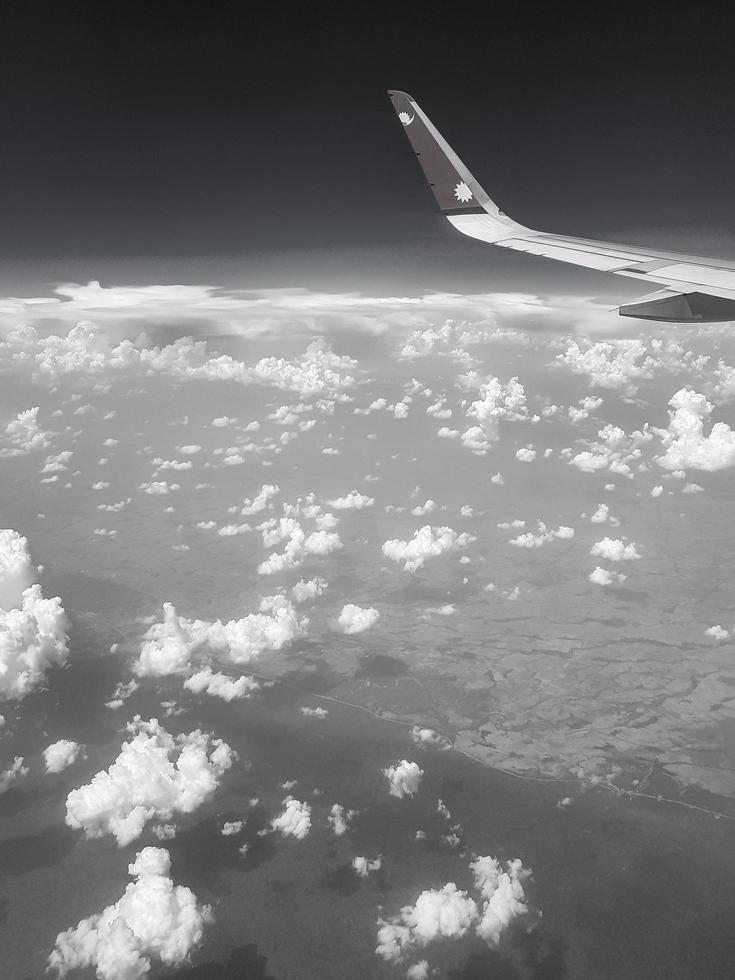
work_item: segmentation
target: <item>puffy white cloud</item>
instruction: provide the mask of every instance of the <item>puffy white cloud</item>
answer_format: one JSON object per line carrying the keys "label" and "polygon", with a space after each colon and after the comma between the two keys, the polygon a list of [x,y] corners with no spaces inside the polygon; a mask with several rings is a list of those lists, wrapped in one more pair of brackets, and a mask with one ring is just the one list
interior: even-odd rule
{"label": "puffy white cloud", "polygon": [[127,869],[133,880],[117,902],[58,935],[54,949],[48,959],[49,970],[53,970],[62,978],[72,969],[94,968],[99,980],[139,980],[150,972],[153,959],[167,966],[176,966],[186,962],[190,954],[202,941],[205,926],[212,918],[211,907],[198,904],[196,895],[187,887],[174,884],[170,877],[170,857],[167,849],[147,847],[136,854],[136,859]]}
{"label": "puffy white cloud", "polygon": [[51,445],[51,433],[41,430],[38,419],[40,407],[33,407],[18,414],[16,418],[6,425],[2,439],[6,442],[5,446],[0,446],[0,458],[13,457],[28,454],[34,450],[46,448]]}
{"label": "puffy white cloud", "polygon": [[27,775],[30,770],[24,764],[24,757],[20,756],[16,756],[11,766],[7,769],[0,772],[0,795],[4,794],[19,779]]}
{"label": "puffy white cloud", "polygon": [[613,539],[607,537],[595,542],[590,550],[590,555],[615,562],[633,560],[639,560],[641,556],[638,551],[635,542],[630,542],[626,543],[626,539]]}
{"label": "puffy white cloud", "polygon": [[362,878],[366,878],[371,873],[378,870],[382,867],[382,856],[371,859],[364,856],[355,856],[352,862],[352,866],[356,874]]}
{"label": "puffy white cloud", "polygon": [[356,509],[361,510],[373,506],[374,502],[374,498],[363,494],[356,490],[352,490],[343,496],[326,501],[337,510],[350,509]]}
{"label": "puffy white cloud", "polygon": [[528,417],[525,389],[515,376],[504,385],[497,377],[491,377],[479,385],[479,398],[470,404],[466,413],[468,417],[476,419],[480,424],[488,441],[495,442],[499,437],[499,424],[503,419],[523,420]]}
{"label": "puffy white cloud", "polygon": [[242,675],[236,679],[230,677],[220,672],[215,672],[210,668],[205,668],[189,676],[183,684],[185,689],[198,694],[205,693],[211,696],[219,698],[227,702],[237,699],[245,698],[260,689],[260,685],[253,677]]}
{"label": "puffy white cloud", "polygon": [[589,581],[596,585],[607,586],[613,584],[622,584],[627,578],[626,574],[606,570],[598,565],[588,576]]}
{"label": "puffy white cloud", "polygon": [[410,736],[413,742],[418,745],[423,747],[441,749],[445,749],[449,748],[451,744],[448,739],[430,728],[417,726],[413,726],[410,731]]}
{"label": "puffy white cloud", "polygon": [[478,920],[479,916],[477,905],[467,892],[459,890],[455,883],[449,883],[438,889],[429,889],[421,892],[414,906],[404,906],[397,917],[387,920],[379,920],[377,954],[388,962],[399,962],[412,952],[415,947],[422,947],[438,939],[459,939],[466,935]]}
{"label": "puffy white cloud", "polygon": [[191,813],[213,794],[224,772],[232,766],[233,754],[228,744],[198,730],[172,737],[154,718],[146,723],[138,716],[126,727],[133,737],[121,746],[120,754],[108,769],[97,773],[89,783],[69,793],[66,803],[66,822],[70,827],[83,830],[89,839],[111,833],[121,848],[139,837],[146,823],[152,820],[167,820],[177,813]]}
{"label": "puffy white cloud", "polygon": [[[318,529],[308,535],[300,523],[291,516],[281,517],[276,527],[268,527],[262,531],[264,547],[271,547],[278,543],[286,541],[283,553],[275,552],[257,567],[258,573],[264,575],[276,574],[288,569],[301,566],[308,555],[328,555],[342,548],[342,542],[337,532],[331,529],[337,522],[333,515],[328,514],[320,515],[318,505],[314,505],[315,515]],[[308,512],[303,516],[310,517]]]}
{"label": "puffy white cloud", "polygon": [[238,820],[236,821],[226,821],[221,829],[221,834],[224,836],[231,836],[240,833],[244,825],[243,820]]}
{"label": "puffy white cloud", "polygon": [[381,771],[387,780],[390,794],[400,799],[409,796],[413,796],[418,790],[424,773],[417,763],[408,761],[404,759]]}
{"label": "puffy white cloud", "polygon": [[408,967],[406,975],[407,980],[428,980],[430,973],[428,961],[422,960]]}
{"label": "puffy white cloud", "polygon": [[292,587],[291,592],[293,598],[296,603],[301,603],[315,598],[322,595],[327,587],[327,582],[322,578],[317,576],[309,580],[300,580]]}
{"label": "puffy white cloud", "polygon": [[56,742],[48,746],[43,752],[44,761],[47,773],[57,773],[62,771],[71,766],[84,751],[84,746],[74,741],[66,739],[61,739]]}
{"label": "puffy white cloud", "polygon": [[251,516],[261,512],[267,508],[272,508],[271,500],[281,491],[278,485],[270,484],[264,484],[258,492],[253,498],[245,498],[240,512],[242,516]]}
{"label": "puffy white cloud", "polygon": [[611,342],[601,342],[593,343],[583,350],[577,341],[573,341],[564,353],[557,355],[556,362],[565,365],[574,373],[587,375],[592,385],[610,389],[635,390],[634,382],[653,377],[654,371],[660,362],[656,357],[650,355],[644,343],[637,339],[624,339]]}
{"label": "puffy white cloud", "polygon": [[342,628],[345,634],[351,635],[363,632],[373,626],[380,619],[380,614],[378,610],[372,607],[364,608],[354,604],[346,604],[343,607],[338,618],[338,623]]}
{"label": "puffy white cloud", "polygon": [[278,832],[283,836],[292,836],[300,840],[304,839],[309,833],[311,826],[311,808],[308,803],[299,801],[291,796],[289,796],[283,800],[283,811],[271,821],[271,829]]}
{"label": "puffy white cloud", "polygon": [[306,706],[302,706],[300,710],[303,716],[324,719],[329,714],[328,710],[319,706],[315,707]]}
{"label": "puffy white cloud", "polygon": [[705,629],[705,635],[717,640],[722,640],[727,639],[729,635],[729,631],[723,628],[719,623]]}
{"label": "puffy white cloud", "polygon": [[21,598],[23,591],[32,584],[36,575],[36,570],[32,562],[27,539],[16,531],[9,529],[1,529],[0,534],[0,609],[8,610],[17,605]]}
{"label": "puffy white cloud", "polygon": [[293,604],[284,596],[277,595],[263,598],[257,613],[223,623],[219,619],[213,622],[187,619],[179,616],[171,603],[163,603],[163,622],[153,624],[144,636],[138,660],[134,664],[134,672],[140,676],[158,676],[189,673],[193,654],[202,649],[225,655],[230,662],[241,664],[250,662],[267,650],[280,650],[304,633],[309,620],[298,614]]}
{"label": "puffy white cloud", "polygon": [[517,919],[528,914],[528,906],[523,884],[531,875],[530,869],[524,868],[520,860],[516,859],[506,862],[504,870],[495,858],[488,856],[478,858],[470,864],[476,887],[480,892],[483,900],[481,919],[477,926],[477,934],[490,945],[497,945],[503,932]]}
{"label": "puffy white cloud", "polygon": [[22,698],[43,683],[46,672],[50,667],[65,664],[68,653],[67,619],[59,597],[44,599],[40,584],[30,584],[36,574],[30,556],[27,539],[14,530],[4,529],[0,531],[0,699]]}
{"label": "puffy white cloud", "polygon": [[561,525],[555,530],[550,529],[541,521],[537,521],[537,532],[528,532],[509,540],[509,544],[522,548],[533,549],[541,547],[546,543],[556,539],[569,540],[574,537],[575,532],[573,528]]}
{"label": "puffy white cloud", "polygon": [[346,833],[357,811],[351,809],[347,810],[341,804],[333,804],[327,817],[328,822],[332,828],[336,836],[341,836]]}
{"label": "puffy white cloud", "polygon": [[713,406],[704,395],[683,387],[671,397],[669,404],[672,408],[668,430],[656,430],[662,439],[665,452],[656,459],[659,466],[673,471],[691,468],[712,472],[735,465],[735,432],[724,422],[716,422],[708,435],[704,435],[704,423],[713,410]]}
{"label": "puffy white cloud", "polygon": [[398,563],[403,563],[404,570],[414,572],[423,566],[427,559],[455,551],[476,540],[473,536],[465,532],[459,534],[451,528],[446,526],[438,527],[426,525],[415,532],[411,540],[390,539],[382,544],[382,552],[386,557]]}
{"label": "puffy white cloud", "polygon": [[[176,483],[169,483],[166,481],[153,481],[151,482],[145,482],[140,484],[139,489],[143,490],[146,494],[153,495],[167,495],[180,489],[180,485]],[[109,484],[104,484],[99,486],[109,487]]]}

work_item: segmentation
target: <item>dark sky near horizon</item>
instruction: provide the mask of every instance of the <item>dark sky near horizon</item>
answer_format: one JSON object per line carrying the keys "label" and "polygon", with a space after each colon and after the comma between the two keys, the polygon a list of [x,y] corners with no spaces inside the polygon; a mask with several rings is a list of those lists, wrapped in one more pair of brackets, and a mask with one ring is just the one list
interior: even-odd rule
{"label": "dark sky near horizon", "polygon": [[[734,15],[723,6],[577,5],[487,4],[480,19],[457,6],[408,5],[337,11],[330,7],[168,2],[32,2],[1,5],[0,118],[4,137],[0,165],[0,257],[4,284],[21,261],[68,263],[80,255],[105,260],[208,256],[226,268],[241,260],[267,270],[269,256],[297,254],[346,270],[352,252],[364,268],[375,255],[376,269],[413,253],[416,269],[480,268],[488,262],[486,247],[455,236],[437,213],[384,91],[394,86],[412,93],[504,210],[531,227],[706,252],[735,252]],[[546,273],[548,262],[514,257],[499,262],[529,262]]]}

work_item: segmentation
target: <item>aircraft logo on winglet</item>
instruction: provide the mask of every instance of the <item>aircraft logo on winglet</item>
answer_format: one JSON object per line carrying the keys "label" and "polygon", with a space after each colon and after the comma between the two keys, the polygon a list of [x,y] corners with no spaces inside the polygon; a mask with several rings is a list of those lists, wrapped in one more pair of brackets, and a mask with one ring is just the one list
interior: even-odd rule
{"label": "aircraft logo on winglet", "polygon": [[454,189],[455,196],[459,202],[465,203],[473,199],[473,195],[467,184],[463,180],[456,185]]}
{"label": "aircraft logo on winglet", "polygon": [[415,115],[410,115],[406,112],[400,112],[398,115],[399,119],[404,126],[405,127],[409,126],[414,120]]}

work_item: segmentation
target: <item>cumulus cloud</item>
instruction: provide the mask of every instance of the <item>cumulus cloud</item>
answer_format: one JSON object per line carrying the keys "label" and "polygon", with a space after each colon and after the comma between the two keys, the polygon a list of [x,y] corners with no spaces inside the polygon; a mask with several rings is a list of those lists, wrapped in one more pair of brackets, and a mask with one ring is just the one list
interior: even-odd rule
{"label": "cumulus cloud", "polygon": [[541,521],[537,521],[537,532],[527,532],[509,540],[510,544],[520,548],[535,549],[541,547],[546,543],[556,539],[569,540],[574,537],[575,533],[574,529],[570,527],[561,525],[555,530],[550,529]]}
{"label": "cumulus cloud", "polygon": [[170,877],[170,856],[167,850],[155,847],[147,847],[136,854],[136,860],[127,867],[133,880],[118,901],[58,935],[54,949],[48,958],[48,967],[61,978],[73,969],[94,968],[99,980],[137,980],[149,974],[154,959],[169,967],[184,964],[193,950],[201,943],[206,925],[212,918],[211,907],[198,904],[196,895],[187,887],[174,884]]}
{"label": "cumulus cloud", "polygon": [[390,794],[400,799],[409,796],[413,796],[418,790],[424,773],[417,763],[408,761],[404,759],[381,771],[387,780]]}
{"label": "cumulus cloud", "polygon": [[477,905],[467,892],[459,890],[452,881],[439,889],[429,889],[421,892],[414,906],[404,906],[398,915],[388,920],[379,919],[377,954],[386,961],[396,963],[400,962],[417,947],[423,947],[439,939],[459,939],[466,935],[478,920],[479,916]]}
{"label": "cumulus cloud", "polygon": [[622,584],[627,578],[626,574],[611,571],[598,566],[588,576],[589,582],[602,586],[606,586],[614,584]]}
{"label": "cumulus cloud", "polygon": [[657,430],[666,451],[656,459],[658,465],[668,470],[684,470],[690,468],[713,472],[735,465],[735,432],[725,422],[715,422],[707,436],[704,432],[705,421],[713,411],[713,406],[704,395],[683,387],[671,397],[669,404],[672,408],[668,430]]}
{"label": "cumulus cloud", "polygon": [[606,537],[599,541],[595,542],[590,550],[590,554],[594,557],[598,557],[614,562],[634,560],[639,560],[641,556],[638,551],[635,542],[626,542],[627,539],[613,539]]}
{"label": "cumulus cloud", "polygon": [[[114,348],[92,322],[79,322],[64,335],[47,335],[31,326],[13,329],[0,344],[0,370],[29,370],[33,376],[56,380],[69,374],[97,375],[122,370],[165,374],[176,378],[236,382],[244,385],[263,384],[298,393],[303,397],[333,395],[355,384],[355,378],[349,372],[357,366],[352,358],[336,354],[324,339],[310,342],[303,353],[290,360],[278,357],[264,357],[251,365],[227,355],[211,355],[206,341],[184,337],[165,347],[143,347],[125,339]],[[110,296],[96,283],[86,287],[68,287],[77,292],[86,290],[103,303]],[[148,322],[155,319],[155,301],[151,299],[152,305],[141,314]],[[98,323],[105,315],[96,314]],[[200,288],[178,286],[173,289]]]}
{"label": "cumulus cloud", "polygon": [[283,836],[292,836],[300,840],[304,839],[309,833],[311,826],[311,808],[308,803],[300,801],[291,796],[289,796],[283,800],[283,810],[271,822],[271,829],[278,832]]}
{"label": "cumulus cloud", "polygon": [[370,628],[379,620],[380,614],[378,610],[372,607],[364,608],[354,604],[345,604],[342,609],[337,621],[342,628],[344,633],[350,635],[360,633]]}
{"label": "cumulus cloud", "polygon": [[564,353],[557,355],[556,362],[569,368],[573,373],[586,375],[594,386],[611,389],[635,390],[634,382],[652,378],[659,362],[657,358],[651,355],[643,342],[638,339],[622,339],[616,341],[591,343],[584,350],[577,341],[573,341]]}
{"label": "cumulus cloud", "polygon": [[43,751],[43,755],[46,771],[50,773],[57,773],[62,771],[71,766],[84,751],[84,747],[73,740],[61,739],[50,745]]}
{"label": "cumulus cloud", "polygon": [[172,736],[154,718],[147,722],[136,716],[126,728],[133,737],[121,746],[120,754],[108,769],[97,773],[90,783],[69,792],[66,803],[66,824],[75,829],[82,829],[89,839],[112,834],[121,848],[138,838],[150,820],[169,820],[175,814],[191,813],[213,794],[226,770],[232,766],[233,754],[229,745],[200,731]]}
{"label": "cumulus cloud", "polygon": [[362,878],[368,877],[370,873],[380,870],[382,866],[382,856],[371,859],[364,856],[354,856],[352,863],[353,869],[358,876]]}
{"label": "cumulus cloud", "polygon": [[361,510],[373,506],[374,502],[374,498],[363,494],[356,490],[349,492],[344,496],[326,501],[337,510],[348,509],[356,509]]}
{"label": "cumulus cloud", "polygon": [[163,603],[163,622],[153,624],[145,634],[134,670],[138,676],[161,676],[169,674],[186,674],[190,671],[192,658],[199,650],[222,654],[232,663],[243,664],[254,660],[267,650],[280,650],[304,633],[309,620],[298,614],[293,604],[284,596],[277,595],[262,598],[258,613],[251,613],[240,619],[226,622],[217,621],[192,620],[179,616],[171,603]]}
{"label": "cumulus cloud", "polygon": [[[309,555],[326,556],[342,548],[342,542],[338,533],[332,529],[337,525],[337,520],[332,514],[319,514],[319,505],[313,505],[313,512],[308,504],[303,517],[316,520],[317,529],[308,535],[301,523],[292,516],[282,516],[274,526],[266,526],[262,533],[264,547],[272,547],[285,541],[284,552],[273,552],[267,559],[258,566],[258,573],[264,575],[276,574],[288,569],[300,567]],[[299,506],[290,508],[290,513],[299,513]]]}
{"label": "cumulus cloud", "polygon": [[439,889],[429,889],[421,892],[414,906],[404,906],[398,915],[388,919],[379,919],[377,954],[388,962],[399,963],[416,950],[440,939],[460,940],[474,928],[477,935],[491,946],[497,945],[502,935],[513,922],[528,915],[529,908],[523,883],[532,875],[519,859],[508,861],[504,866],[492,856],[481,856],[470,864],[475,887],[481,896],[479,906],[467,891],[460,891],[452,881]]}
{"label": "cumulus cloud", "polygon": [[530,869],[524,868],[519,858],[506,862],[505,870],[495,858],[488,856],[478,858],[470,864],[476,887],[480,892],[483,902],[481,917],[477,927],[477,934],[490,945],[497,945],[503,932],[517,919],[528,914],[528,905],[523,884],[531,875]]}
{"label": "cumulus cloud", "polygon": [[27,539],[14,530],[4,528],[0,533],[0,699],[23,698],[42,684],[48,668],[65,664],[68,653],[67,619],[59,597],[44,599],[40,584],[30,584],[36,574],[30,556]]}
{"label": "cumulus cloud", "polygon": [[392,539],[383,543],[382,552],[386,557],[398,563],[403,563],[404,570],[414,572],[422,567],[427,559],[456,551],[477,539],[466,532],[459,534],[451,528],[446,526],[438,527],[426,525],[415,532],[411,540]]}
{"label": "cumulus cloud", "polygon": [[347,809],[341,805],[336,803],[333,804],[327,817],[328,822],[332,828],[336,836],[343,836],[347,831],[357,811],[351,809]]}
{"label": "cumulus cloud", "polygon": [[46,448],[51,445],[51,433],[41,429],[38,419],[40,407],[34,407],[19,413],[15,419],[8,423],[0,440],[0,458],[6,458],[25,455],[35,450]]}
{"label": "cumulus cloud", "polygon": [[184,688],[194,693],[205,693],[210,696],[217,697],[227,702],[237,699],[245,698],[260,689],[260,685],[253,677],[242,675],[236,679],[230,677],[220,672],[215,672],[210,668],[205,668],[189,676],[184,683]]}
{"label": "cumulus cloud", "polygon": [[20,756],[16,756],[11,766],[7,769],[0,772],[0,796],[8,791],[17,780],[27,775],[29,771],[28,767],[24,765],[24,757]]}
{"label": "cumulus cloud", "polygon": [[415,744],[423,747],[441,749],[446,749],[450,747],[450,743],[448,739],[430,728],[418,726],[413,726],[410,731],[410,737]]}
{"label": "cumulus cloud", "polygon": [[322,578],[317,576],[309,580],[300,580],[292,587],[291,592],[293,598],[296,603],[301,603],[315,598],[322,595],[327,587],[327,582]]}

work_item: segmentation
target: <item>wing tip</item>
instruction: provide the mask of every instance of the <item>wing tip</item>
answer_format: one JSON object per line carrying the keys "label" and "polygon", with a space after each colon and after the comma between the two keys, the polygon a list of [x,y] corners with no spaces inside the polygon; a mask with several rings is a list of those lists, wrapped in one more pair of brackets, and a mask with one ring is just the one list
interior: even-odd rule
{"label": "wing tip", "polygon": [[401,90],[387,90],[387,93],[392,100],[395,97],[401,97],[406,99],[412,102],[416,102],[414,98],[406,92]]}

